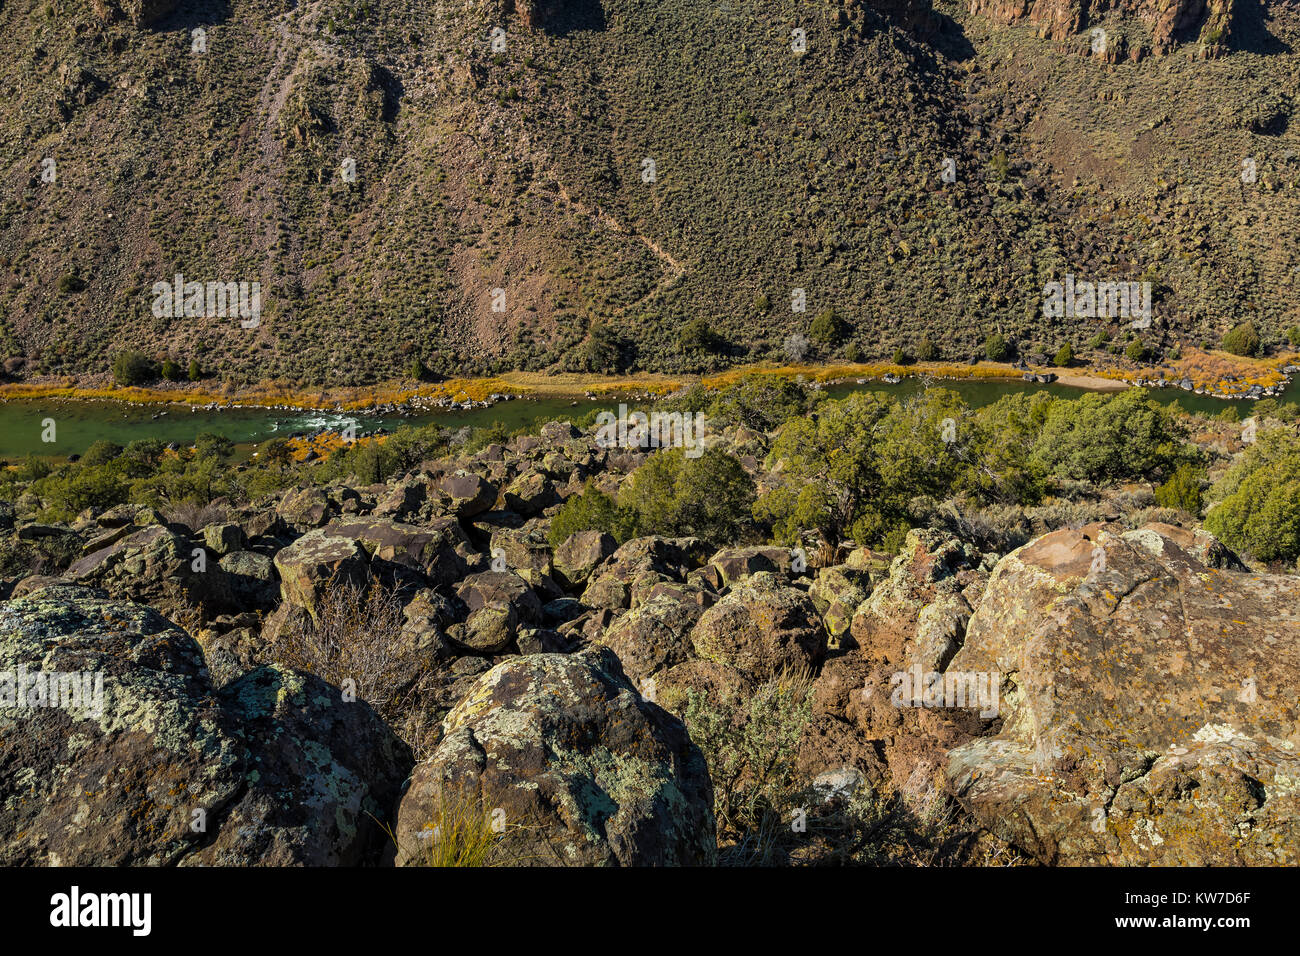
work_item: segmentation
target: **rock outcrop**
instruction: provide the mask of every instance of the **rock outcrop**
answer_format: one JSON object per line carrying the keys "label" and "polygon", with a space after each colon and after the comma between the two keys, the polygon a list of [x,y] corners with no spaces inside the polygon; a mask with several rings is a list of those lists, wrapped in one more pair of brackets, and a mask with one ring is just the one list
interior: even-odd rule
{"label": "rock outcrop", "polygon": [[376,861],[385,837],[376,820],[383,820],[412,762],[410,752],[364,702],[345,700],[339,690],[308,674],[268,667],[254,670],[218,691],[213,687],[198,643],[151,609],[112,600],[101,591],[67,585],[50,587],[0,606],[0,863],[7,865],[350,865]]}
{"label": "rock outcrop", "polygon": [[1178,43],[1198,40],[1210,48],[1226,45],[1232,29],[1235,13],[1235,0],[1104,0],[1096,5],[1080,0],[970,0],[970,11],[1003,23],[1027,22],[1035,26],[1040,36],[1054,40],[1063,40],[1102,23],[1104,18],[1111,16],[1140,23],[1151,35],[1151,51],[1158,54],[1170,52]]}
{"label": "rock outcrop", "polygon": [[1214,569],[1194,556],[1204,537],[1158,525],[1127,532],[1110,525],[1050,533],[1008,556],[997,565],[950,670],[998,673],[1003,701],[1001,731],[956,747],[948,756],[947,777],[953,792],[989,828],[1046,863],[1137,865],[1274,865],[1300,862],[1300,722],[1294,689],[1300,680],[1300,582],[1297,578]]}

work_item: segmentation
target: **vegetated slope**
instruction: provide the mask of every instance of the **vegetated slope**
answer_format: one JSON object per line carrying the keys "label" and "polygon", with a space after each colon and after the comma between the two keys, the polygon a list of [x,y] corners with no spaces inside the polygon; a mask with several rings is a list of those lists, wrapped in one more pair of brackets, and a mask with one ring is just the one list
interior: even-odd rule
{"label": "vegetated slope", "polygon": [[[1197,19],[1190,7],[1160,55],[1124,58],[1157,35],[1142,10],[1097,20],[1126,42],[1092,55],[1086,15],[1074,35],[950,5],[832,3],[539,0],[401,5],[390,1],[220,4],[7,0],[0,13],[0,265],[0,351],[28,358],[27,374],[99,374],[121,348],[191,358],[235,385],[273,378],[336,386],[393,379],[419,359],[442,373],[585,366],[687,370],[781,356],[784,339],[830,307],[853,329],[829,349],[881,356],[931,335],[948,357],[965,357],[993,330],[1042,351],[1091,336],[1099,321],[1042,317],[1042,288],[1052,278],[1149,279],[1158,285],[1153,347],[1208,340],[1251,317],[1270,341],[1296,321],[1300,171],[1292,113],[1300,84],[1296,6],[1243,4]],[[261,281],[264,313],[255,331],[228,317],[155,318],[151,286],[178,273],[197,281]],[[702,317],[724,341],[712,348],[681,344],[683,325]],[[1187,31],[1227,16],[1234,28],[1208,46]],[[1256,160],[1256,183],[1242,183],[1242,158]],[[806,312],[791,311],[793,290],[805,289]],[[57,161],[57,181],[42,181],[45,158]],[[806,53],[792,50],[793,29],[806,31]],[[193,52],[193,29],[205,30],[206,53]],[[943,182],[944,159],[956,161],[956,182]]]}

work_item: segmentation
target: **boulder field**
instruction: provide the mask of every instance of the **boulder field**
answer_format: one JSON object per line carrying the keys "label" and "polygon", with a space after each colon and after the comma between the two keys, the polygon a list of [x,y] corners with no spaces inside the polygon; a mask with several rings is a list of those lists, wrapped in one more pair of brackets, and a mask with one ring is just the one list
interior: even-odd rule
{"label": "boulder field", "polygon": [[[52,865],[420,865],[446,808],[471,805],[499,820],[507,860],[518,865],[701,865],[717,858],[714,788],[705,756],[682,721],[687,690],[738,700],[790,672],[811,675],[812,711],[798,746],[797,770],[809,785],[890,787],[914,808],[950,800],[975,824],[1038,863],[1060,865],[1300,863],[1300,578],[1251,572],[1207,533],[1165,525],[1096,524],[1050,532],[1007,554],[988,553],[933,527],[911,531],[896,555],[847,548],[809,558],[767,545],[719,548],[695,537],[615,539],[581,530],[552,548],[547,533],[557,505],[591,479],[615,489],[645,456],[603,449],[575,427],[553,422],[536,435],[422,466],[385,485],[294,490],[196,529],[165,520],[155,511],[121,506],[60,529],[85,545],[65,572],[4,582],[9,599],[0,603],[0,863]],[[383,651],[396,666],[429,738],[409,739],[344,678],[315,676],[276,653],[286,629],[322,618],[322,596],[343,584],[387,587],[400,603],[397,637]]]}

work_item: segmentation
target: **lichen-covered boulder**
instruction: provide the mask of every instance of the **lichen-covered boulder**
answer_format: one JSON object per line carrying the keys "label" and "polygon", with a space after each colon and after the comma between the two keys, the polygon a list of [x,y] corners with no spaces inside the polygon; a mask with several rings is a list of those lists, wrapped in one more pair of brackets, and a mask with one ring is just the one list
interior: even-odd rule
{"label": "lichen-covered boulder", "polygon": [[471,805],[497,814],[502,823],[501,859],[515,865],[677,865],[710,863],[715,849],[712,788],[704,758],[675,717],[643,699],[629,683],[612,651],[601,648],[570,655],[534,654],[506,660],[482,676],[443,721],[444,737],[431,757],[416,767],[397,814],[397,863],[418,864],[440,807]]}
{"label": "lichen-covered boulder", "polygon": [[210,613],[230,606],[232,597],[228,580],[218,563],[219,558],[160,524],[133,533],[103,549],[74,562],[63,575],[71,582],[105,589],[111,596],[148,603],[170,613],[200,606]]}
{"label": "lichen-covered boulder", "polygon": [[513,571],[487,571],[469,575],[456,585],[455,592],[471,614],[481,608],[510,606],[514,608],[520,620],[541,624],[542,618],[541,602],[525,580]]}
{"label": "lichen-covered boulder", "polygon": [[[149,607],[111,600],[103,591],[61,584],[0,605],[0,674],[14,674],[15,681],[0,680],[0,865],[169,865],[202,862],[234,865],[359,863],[376,859],[384,841],[371,816],[382,819],[411,763],[410,754],[364,702],[344,702],[339,691],[308,675],[263,668],[218,691],[213,687],[198,643]],[[27,678],[21,699],[16,684],[24,668]]]}
{"label": "lichen-covered boulder", "polygon": [[180,861],[184,865],[264,865],[347,866],[376,862],[387,837],[381,826],[413,762],[410,752],[366,703],[353,699],[311,674],[266,665],[222,688],[217,700],[252,758],[245,772],[246,787],[239,800],[220,815],[216,838]]}
{"label": "lichen-covered boulder", "polygon": [[354,538],[324,534],[318,531],[307,534],[275,554],[274,565],[280,579],[281,598],[285,605],[304,610],[315,617],[317,600],[328,586],[346,583],[359,586],[367,579],[368,559],[365,551]]}
{"label": "lichen-covered boulder", "polygon": [[480,476],[471,472],[461,470],[440,479],[436,486],[444,499],[447,511],[464,520],[490,510],[498,499],[498,489]]}
{"label": "lichen-covered boulder", "polygon": [[1300,863],[1300,723],[1294,689],[1300,681],[1300,578],[1226,571],[1206,566],[1160,525],[1124,532],[1121,527],[1094,527],[1050,533],[999,561],[949,671],[997,673],[1001,682],[1001,731],[958,746],[948,754],[946,776],[953,793],[991,830],[1047,863],[1135,865],[1275,865]]}
{"label": "lichen-covered boulder", "polygon": [[660,671],[689,659],[693,654],[690,633],[704,611],[700,604],[681,601],[672,595],[660,595],[621,616],[601,637],[600,643],[611,648],[618,656],[625,672],[640,686],[645,679]]}
{"label": "lichen-covered boulder", "polygon": [[735,584],[760,571],[776,572],[791,570],[792,556],[789,549],[772,547],[746,547],[721,550],[713,555],[704,571],[714,570],[716,577],[716,587],[721,588]]}
{"label": "lichen-covered boulder", "polygon": [[562,583],[571,588],[582,587],[597,567],[617,550],[617,543],[613,537],[603,532],[589,530],[576,532],[568,537],[555,551],[553,562],[555,573]]}
{"label": "lichen-covered boulder", "polygon": [[241,549],[245,546],[246,542],[242,529],[238,523],[219,523],[206,526],[202,530],[202,538],[207,549],[214,554],[223,556]]}
{"label": "lichen-covered boulder", "polygon": [[757,572],[731,589],[722,599],[703,613],[690,635],[697,656],[732,666],[751,679],[760,681],[773,678],[785,670],[811,669],[819,664],[825,655],[827,637],[815,608],[806,593],[785,583],[772,572]]}
{"label": "lichen-covered boulder", "polygon": [[835,646],[849,632],[853,616],[872,591],[870,577],[867,572],[840,565],[819,569],[809,589],[809,595],[822,618],[831,641]]}
{"label": "lichen-covered boulder", "polygon": [[300,531],[305,531],[320,527],[328,521],[330,513],[330,502],[324,492],[315,488],[304,488],[288,492],[280,502],[277,511],[278,517],[287,525]]}
{"label": "lichen-covered boulder", "polygon": [[383,519],[357,519],[336,521],[312,534],[355,540],[365,551],[373,572],[410,572],[435,586],[449,584],[459,579],[465,572],[464,560],[458,548],[468,546],[468,540],[457,522],[449,518],[437,518],[419,527]]}
{"label": "lichen-covered boulder", "polygon": [[260,553],[247,551],[234,551],[221,557],[218,563],[229,579],[233,602],[239,610],[254,608],[268,608],[272,606],[279,594],[279,581],[272,559]]}

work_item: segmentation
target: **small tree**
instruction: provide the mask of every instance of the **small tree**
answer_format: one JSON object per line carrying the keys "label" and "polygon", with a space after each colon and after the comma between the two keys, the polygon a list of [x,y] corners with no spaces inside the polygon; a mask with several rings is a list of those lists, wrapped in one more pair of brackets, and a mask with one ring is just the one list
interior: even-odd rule
{"label": "small tree", "polygon": [[582,531],[599,531],[611,535],[619,544],[631,537],[634,532],[634,516],[629,510],[619,507],[613,498],[600,491],[589,478],[583,491],[569,496],[551,522],[548,539],[552,547],[557,547],[575,533]]}
{"label": "small tree", "polygon": [[1248,321],[1238,325],[1224,335],[1222,342],[1222,348],[1232,354],[1242,356],[1255,356],[1261,353],[1261,339],[1253,323]]}
{"label": "small tree", "polygon": [[988,336],[984,343],[984,353],[990,361],[1000,362],[1008,360],[1012,355],[1014,351],[1011,346],[1001,334],[993,333]]}
{"label": "small tree", "polygon": [[1054,359],[1054,365],[1062,368],[1069,367],[1072,363],[1074,359],[1074,354],[1071,345],[1067,342],[1061,346]]}
{"label": "small tree", "polygon": [[1147,348],[1144,342],[1139,338],[1134,338],[1129,344],[1125,350],[1125,354],[1132,362],[1141,362],[1145,360],[1147,356]]}
{"label": "small tree", "polygon": [[817,315],[813,320],[809,328],[809,336],[815,341],[825,346],[831,346],[837,343],[842,337],[845,331],[845,323],[836,314],[833,309],[827,308]]}
{"label": "small tree", "polygon": [[84,466],[93,467],[110,463],[119,457],[123,451],[122,446],[105,439],[100,439],[91,444],[83,456],[81,462]]}
{"label": "small tree", "polygon": [[927,334],[921,340],[917,347],[916,355],[919,360],[925,362],[931,362],[936,361],[939,357],[939,353],[937,348]]}
{"label": "small tree", "polygon": [[176,362],[169,357],[163,361],[161,368],[161,374],[163,378],[169,381],[178,381],[180,378],[180,369]]}
{"label": "small tree", "polygon": [[125,351],[116,355],[113,361],[112,372],[115,380],[119,385],[129,386],[142,384],[154,378],[156,373],[154,363],[145,355],[136,351]]}
{"label": "small tree", "polygon": [[278,471],[282,472],[287,465],[292,461],[292,451],[288,440],[282,437],[277,437],[266,442],[260,449],[260,457],[262,461],[276,466]]}
{"label": "small tree", "polygon": [[192,358],[189,364],[188,373],[188,377],[190,381],[198,381],[202,376],[201,368],[196,358]]}
{"label": "small tree", "polygon": [[708,321],[702,317],[691,320],[684,326],[679,336],[679,343],[683,350],[689,352],[713,352],[718,350],[722,343],[721,339],[714,333]]}
{"label": "small tree", "polygon": [[606,323],[593,323],[590,329],[587,341],[579,349],[578,360],[583,370],[608,374],[618,370],[620,363],[621,342],[617,334]]}

